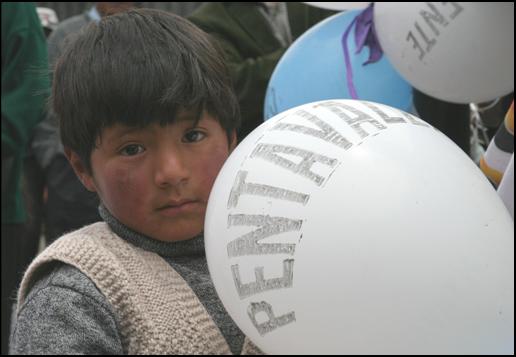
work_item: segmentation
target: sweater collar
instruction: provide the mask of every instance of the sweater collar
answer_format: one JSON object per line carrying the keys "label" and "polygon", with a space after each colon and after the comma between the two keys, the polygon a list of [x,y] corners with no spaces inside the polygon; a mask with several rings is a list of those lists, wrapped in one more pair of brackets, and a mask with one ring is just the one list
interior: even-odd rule
{"label": "sweater collar", "polygon": [[194,256],[205,255],[204,244],[204,238],[202,233],[192,239],[175,242],[163,242],[149,237],[133,230],[123,224],[109,212],[105,206],[101,204],[99,207],[99,213],[102,218],[109,226],[113,232],[128,242],[142,249],[153,252],[161,256],[170,257]]}

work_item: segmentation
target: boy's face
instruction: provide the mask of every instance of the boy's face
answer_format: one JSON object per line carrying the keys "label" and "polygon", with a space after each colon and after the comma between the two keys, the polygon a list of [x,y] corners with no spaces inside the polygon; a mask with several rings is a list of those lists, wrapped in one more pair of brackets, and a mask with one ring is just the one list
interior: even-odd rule
{"label": "boy's face", "polygon": [[203,230],[204,221],[208,197],[215,179],[224,162],[236,144],[235,133],[230,146],[225,132],[216,119],[205,112],[195,128],[193,118],[185,114],[173,123],[163,127],[156,123],[141,129],[136,129],[118,124],[103,130],[101,137],[91,155],[92,176],[86,171],[75,153],[69,153],[70,160],[82,182],[89,190],[97,192],[106,208],[121,222],[132,229],[158,240],[170,242],[192,238]]}

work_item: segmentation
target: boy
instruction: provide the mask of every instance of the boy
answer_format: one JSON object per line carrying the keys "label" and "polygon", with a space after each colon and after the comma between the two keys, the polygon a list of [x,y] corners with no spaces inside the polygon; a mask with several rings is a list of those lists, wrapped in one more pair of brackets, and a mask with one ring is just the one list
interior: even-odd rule
{"label": "boy", "polygon": [[99,211],[105,222],[96,223],[62,237],[39,256],[27,270],[19,292],[17,313],[18,319],[11,341],[13,353],[63,354],[74,353],[97,354],[209,354],[258,352],[228,316],[216,294],[207,270],[202,233],[208,196],[218,171],[236,143],[236,131],[239,121],[238,104],[219,53],[200,30],[182,18],[156,10],[140,9],[106,17],[97,24],[90,24],[65,51],[55,66],[52,99],[53,108],[60,119],[61,135],[66,154],[77,175],[86,188],[97,193],[101,201]]}

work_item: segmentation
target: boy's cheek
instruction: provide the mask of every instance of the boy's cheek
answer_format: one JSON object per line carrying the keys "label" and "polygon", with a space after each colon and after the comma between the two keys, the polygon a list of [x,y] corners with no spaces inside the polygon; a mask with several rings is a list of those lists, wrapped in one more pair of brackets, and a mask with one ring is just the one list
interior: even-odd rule
{"label": "boy's cheek", "polygon": [[211,191],[212,186],[216,178],[222,167],[229,155],[227,148],[225,149],[220,149],[217,151],[213,152],[213,154],[204,167],[205,177],[205,181],[209,186],[209,191]]}
{"label": "boy's cheek", "polygon": [[131,211],[133,207],[140,207],[143,202],[145,184],[138,184],[138,177],[133,170],[117,169],[107,174],[106,200],[110,202],[104,202],[113,207],[121,206],[119,209]]}

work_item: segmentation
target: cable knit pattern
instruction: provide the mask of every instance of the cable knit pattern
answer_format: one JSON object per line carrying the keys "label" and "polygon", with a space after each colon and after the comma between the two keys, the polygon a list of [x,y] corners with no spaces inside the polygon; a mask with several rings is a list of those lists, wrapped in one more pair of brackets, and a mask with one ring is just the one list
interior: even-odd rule
{"label": "cable knit pattern", "polygon": [[[119,318],[122,341],[128,354],[231,354],[229,347],[218,328],[192,290],[181,276],[165,261],[158,254],[135,247],[112,232],[106,223],[99,222],[71,233],[59,239],[36,258],[26,272],[18,295],[18,308],[22,306],[32,285],[40,275],[44,274],[49,263],[56,260],[74,266],[90,278],[114,308]],[[261,353],[247,338],[241,354],[257,354]]]}

